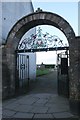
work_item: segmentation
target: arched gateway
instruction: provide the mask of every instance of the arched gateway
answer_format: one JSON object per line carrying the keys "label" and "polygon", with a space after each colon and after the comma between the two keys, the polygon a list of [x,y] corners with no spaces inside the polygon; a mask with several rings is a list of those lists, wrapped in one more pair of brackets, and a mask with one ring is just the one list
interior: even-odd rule
{"label": "arched gateway", "polygon": [[79,103],[80,97],[80,76],[79,72],[80,68],[80,63],[79,65],[80,57],[79,52],[80,50],[79,45],[80,37],[76,37],[74,32],[72,28],[68,22],[65,19],[58,15],[53,13],[43,11],[39,9],[35,12],[24,17],[17,22],[13,27],[9,33],[7,38],[6,49],[6,63],[8,67],[10,74],[10,78],[9,82],[10,86],[9,85],[10,91],[10,95],[15,93],[15,71],[16,61],[15,63],[16,56],[15,51],[23,35],[30,29],[38,25],[51,25],[61,30],[65,35],[69,43],[69,47],[70,57],[69,55],[70,60],[69,77],[69,94],[70,104],[71,108],[76,106],[75,110],[78,110],[78,103],[80,106],[80,101]]}

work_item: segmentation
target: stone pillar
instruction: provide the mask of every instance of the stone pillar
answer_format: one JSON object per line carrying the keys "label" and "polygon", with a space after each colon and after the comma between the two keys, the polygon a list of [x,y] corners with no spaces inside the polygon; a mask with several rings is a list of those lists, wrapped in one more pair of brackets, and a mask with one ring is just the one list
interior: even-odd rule
{"label": "stone pillar", "polygon": [[3,46],[2,51],[2,99],[6,99],[4,98],[8,97],[8,91],[9,93],[8,89],[9,91],[8,86],[9,81],[7,80],[9,80],[9,76],[10,76],[8,68],[6,62],[6,51],[5,46]]}
{"label": "stone pillar", "polygon": [[10,81],[9,79],[10,85],[9,96],[13,96],[15,93],[15,66],[16,68],[15,61],[15,54],[8,54],[7,52],[7,63],[10,74]]}
{"label": "stone pillar", "polygon": [[80,115],[80,37],[76,37],[73,41],[73,38],[70,42],[70,64],[69,77],[70,81],[69,86],[70,84],[69,88],[70,94],[69,96],[70,96],[69,100],[70,106],[71,111],[75,114]]}
{"label": "stone pillar", "polygon": [[2,81],[3,85],[2,83],[3,91],[3,99],[6,99],[8,96],[8,98],[13,96],[15,93],[15,73],[16,63],[15,59],[16,61],[15,57],[15,53],[11,51],[13,50],[11,48],[13,47],[9,48],[11,47],[5,45],[4,49],[3,47],[2,56],[3,65],[2,68],[3,68],[2,71]]}

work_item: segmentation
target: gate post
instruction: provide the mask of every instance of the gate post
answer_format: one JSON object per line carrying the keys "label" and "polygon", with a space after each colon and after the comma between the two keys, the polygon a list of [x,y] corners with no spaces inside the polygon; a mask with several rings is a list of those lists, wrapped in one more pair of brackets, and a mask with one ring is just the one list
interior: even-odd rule
{"label": "gate post", "polygon": [[[5,44],[6,55],[6,59],[5,57],[6,61],[6,64],[9,71],[9,77],[8,75],[9,79],[8,82],[9,80],[9,86],[8,84],[9,90],[8,97],[11,97],[15,95],[15,71],[16,63],[15,58],[16,60],[15,55],[15,53],[13,47],[12,48],[11,44],[7,44],[6,46]],[[6,70],[7,72],[7,69]]]}
{"label": "gate post", "polygon": [[9,89],[10,87],[9,94],[10,98],[11,97],[15,95],[15,69],[16,65],[15,58],[15,54],[7,54],[7,65],[9,69],[10,75],[10,81],[9,79],[10,83]]}
{"label": "gate post", "polygon": [[70,62],[69,77],[70,81],[69,86],[69,93],[70,91],[69,95],[70,93],[69,99],[70,107],[71,111],[75,114],[80,115],[80,37],[75,37],[74,41],[73,38],[70,43]]}

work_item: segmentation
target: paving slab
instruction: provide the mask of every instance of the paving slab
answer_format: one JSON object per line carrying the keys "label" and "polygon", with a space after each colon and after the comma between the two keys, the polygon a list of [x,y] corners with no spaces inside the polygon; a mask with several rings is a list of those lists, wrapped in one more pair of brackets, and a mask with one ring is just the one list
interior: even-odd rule
{"label": "paving slab", "polygon": [[63,104],[55,104],[47,102],[45,105],[46,107],[53,108],[64,108],[69,110],[69,105]]}
{"label": "paving slab", "polygon": [[14,111],[21,112],[26,112],[26,113],[33,109],[33,107],[29,105],[21,105],[19,106],[14,108]]}
{"label": "paving slab", "polygon": [[48,113],[61,112],[69,111],[69,109],[64,107],[58,107],[54,106],[56,107],[50,107],[47,112]]}
{"label": "paving slab", "polygon": [[23,113],[19,112],[17,113],[12,117],[17,118],[33,118],[33,115],[35,114],[27,113]]}
{"label": "paving slab", "polygon": [[50,94],[30,94],[30,96],[28,95],[21,97],[17,98],[19,99],[8,101],[10,102],[7,101],[8,104],[5,104],[5,102],[3,102],[4,107],[3,108],[3,116],[5,117],[9,117],[9,118],[13,116],[14,119],[14,117],[18,118],[18,115],[19,117],[21,112],[23,118],[28,117],[30,113],[31,118],[33,117],[38,118],[36,117],[40,118],[41,116],[45,118],[47,116],[53,116],[53,119],[55,116],[55,119],[57,115],[60,116],[67,117],[71,117],[69,116],[73,117],[71,113],[70,115],[69,105],[68,102],[65,101],[69,101],[67,99],[60,97],[60,101],[59,102],[59,97],[58,95]]}
{"label": "paving slab", "polygon": [[[3,107],[9,104],[15,102],[16,100],[18,100],[18,97],[14,99],[6,100],[6,101],[2,102],[2,107]],[[4,103],[4,104],[3,103]]]}
{"label": "paving slab", "polygon": [[38,99],[40,98],[35,95],[37,94],[28,94],[30,95],[25,95],[25,99],[36,98],[34,99]]}
{"label": "paving slab", "polygon": [[74,116],[75,115],[70,114],[72,113],[67,112],[64,112],[60,113],[55,113],[52,115],[56,118],[70,118]]}
{"label": "paving slab", "polygon": [[44,99],[48,99],[54,94],[42,93],[40,94],[34,94],[34,96],[39,98],[42,99],[40,98]]}
{"label": "paving slab", "polygon": [[23,99],[18,100],[18,103],[21,104],[25,104],[30,105],[34,103],[39,99],[37,98],[30,98],[28,99],[24,97]]}
{"label": "paving slab", "polygon": [[56,104],[59,103],[57,104],[61,103],[65,104],[69,104],[68,100],[63,98],[59,99],[59,97],[53,97],[55,98],[50,98],[48,102],[50,103],[54,103]]}
{"label": "paving slab", "polygon": [[40,99],[35,103],[39,104],[37,103],[41,104],[39,103],[45,104],[49,101],[46,99]]}
{"label": "paving slab", "polygon": [[[44,103],[36,103],[36,102],[31,106],[36,107],[44,107],[46,105]],[[46,107],[47,107],[48,106],[46,106]]]}
{"label": "paving slab", "polygon": [[54,118],[52,114],[35,114],[33,118]]}
{"label": "paving slab", "polygon": [[[6,115],[2,116],[2,118],[5,118],[3,119],[8,118],[9,118],[9,119],[14,117],[10,116],[4,116]],[[2,120],[1,118],[0,120]]]}
{"label": "paving slab", "polygon": [[32,113],[46,113],[48,111],[48,107],[36,107],[36,106],[31,110],[29,111]]}
{"label": "paving slab", "polygon": [[9,116],[7,117],[11,116],[10,117],[14,115],[16,112],[14,111],[8,110],[4,110],[2,113],[2,117]]}
{"label": "paving slab", "polygon": [[9,103],[11,104],[7,104],[7,105],[3,107],[3,109],[7,109],[14,110],[15,108],[21,106],[19,104],[15,103]]}

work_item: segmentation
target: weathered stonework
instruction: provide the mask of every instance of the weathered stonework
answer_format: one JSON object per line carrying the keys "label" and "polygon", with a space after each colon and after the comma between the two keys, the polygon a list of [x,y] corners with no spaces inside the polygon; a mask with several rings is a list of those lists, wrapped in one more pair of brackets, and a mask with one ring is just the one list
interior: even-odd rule
{"label": "weathered stonework", "polygon": [[79,99],[79,94],[80,94],[78,89],[79,85],[79,76],[80,72],[79,74],[80,70],[79,72],[80,67],[79,69],[80,65],[79,66],[80,63],[79,58],[80,60],[79,55],[80,50],[78,49],[80,49],[79,46],[80,42],[80,38],[78,37],[76,37],[73,41],[75,42],[72,42],[70,49],[70,97],[71,99],[75,99],[75,100]]}
{"label": "weathered stonework", "polygon": [[10,82],[10,72],[7,65],[6,56],[6,50],[5,45],[2,49],[2,98],[4,99],[8,97],[9,96],[9,92]]}
{"label": "weathered stonework", "polygon": [[70,85],[69,90],[70,88],[69,92],[70,96],[69,101],[70,99],[70,105],[71,111],[75,114],[76,114],[80,115],[80,37],[75,37],[75,38],[72,43],[70,47],[70,70],[69,77],[70,81],[69,84],[70,82],[69,87]]}

